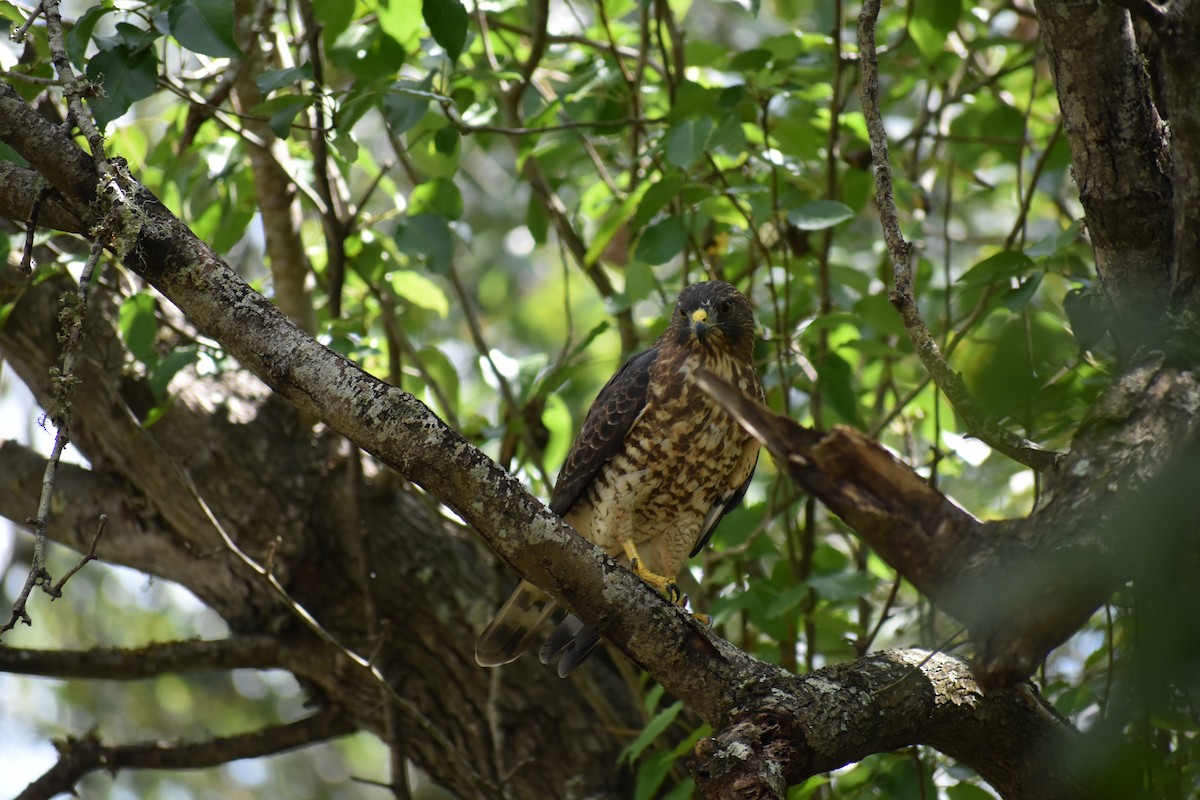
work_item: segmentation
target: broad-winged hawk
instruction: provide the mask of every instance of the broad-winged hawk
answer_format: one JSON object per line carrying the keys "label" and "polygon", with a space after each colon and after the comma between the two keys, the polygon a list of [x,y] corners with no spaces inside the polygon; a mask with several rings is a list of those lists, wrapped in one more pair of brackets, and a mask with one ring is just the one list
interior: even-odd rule
{"label": "broad-winged hawk", "polygon": [[[753,361],[755,326],[750,302],[733,286],[719,280],[690,285],[680,293],[669,327],[649,349],[626,362],[601,390],[568,454],[552,494],[550,508],[587,539],[630,566],[659,590],[678,596],[673,581],[688,557],[696,555],[709,539],[722,516],[741,501],[756,465],[760,444],[693,382],[701,367],[714,372],[751,397],[761,401],[763,392]],[[516,660],[556,603],[533,584],[523,579],[478,639],[475,658],[482,666],[496,666]],[[586,658],[600,637],[569,615],[540,650],[543,664],[563,652],[558,674],[566,676]]]}

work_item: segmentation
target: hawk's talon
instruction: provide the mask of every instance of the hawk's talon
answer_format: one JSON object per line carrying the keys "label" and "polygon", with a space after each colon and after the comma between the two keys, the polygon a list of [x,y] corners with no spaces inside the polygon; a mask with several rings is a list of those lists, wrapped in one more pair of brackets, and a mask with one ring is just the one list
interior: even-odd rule
{"label": "hawk's talon", "polygon": [[693,612],[692,617],[706,627],[711,629],[714,623],[714,619],[711,615],[703,613]]}

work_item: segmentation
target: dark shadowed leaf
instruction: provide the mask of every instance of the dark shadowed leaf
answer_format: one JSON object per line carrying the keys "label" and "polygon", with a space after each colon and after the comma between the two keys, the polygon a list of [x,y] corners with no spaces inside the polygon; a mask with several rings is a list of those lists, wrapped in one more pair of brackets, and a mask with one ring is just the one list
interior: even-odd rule
{"label": "dark shadowed leaf", "polygon": [[422,14],[434,38],[445,50],[452,61],[456,61],[461,53],[466,39],[468,17],[466,9],[459,0],[422,0]]}
{"label": "dark shadowed leaf", "polygon": [[168,20],[171,34],[182,46],[196,53],[217,57],[237,58],[243,54],[234,39],[234,12],[232,0],[174,0],[168,12]]}

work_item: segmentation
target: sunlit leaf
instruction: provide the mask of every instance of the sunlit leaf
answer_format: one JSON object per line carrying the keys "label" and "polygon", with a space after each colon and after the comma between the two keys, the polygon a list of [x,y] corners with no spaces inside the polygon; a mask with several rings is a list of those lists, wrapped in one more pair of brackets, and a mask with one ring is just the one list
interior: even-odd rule
{"label": "sunlit leaf", "polygon": [[158,327],[155,311],[155,298],[147,292],[139,292],[129,297],[122,303],[118,318],[120,329],[127,348],[134,357],[142,361],[147,361],[157,357],[155,342]]}
{"label": "sunlit leaf", "polygon": [[386,276],[394,292],[400,297],[416,306],[436,312],[441,317],[448,316],[449,304],[445,294],[436,283],[421,273],[410,270],[396,270]]}
{"label": "sunlit leaf", "polygon": [[841,202],[826,200],[819,200],[810,202],[796,208],[787,210],[787,218],[791,224],[803,230],[823,230],[855,217],[855,211]]}
{"label": "sunlit leaf", "polygon": [[649,745],[653,743],[670,725],[683,709],[683,702],[677,701],[657,713],[640,733],[621,752],[620,759],[631,763],[639,757]]}

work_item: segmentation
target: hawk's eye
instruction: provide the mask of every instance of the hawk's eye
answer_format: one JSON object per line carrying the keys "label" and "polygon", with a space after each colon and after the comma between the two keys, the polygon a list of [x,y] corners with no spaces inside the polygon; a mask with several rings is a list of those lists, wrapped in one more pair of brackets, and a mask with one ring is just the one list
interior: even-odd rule
{"label": "hawk's eye", "polygon": [[729,301],[723,301],[717,306],[717,310],[719,314],[724,315],[729,314],[732,310],[732,303]]}
{"label": "hawk's eye", "polygon": [[682,306],[677,306],[677,310],[678,314],[681,318],[686,318],[686,313]]}

